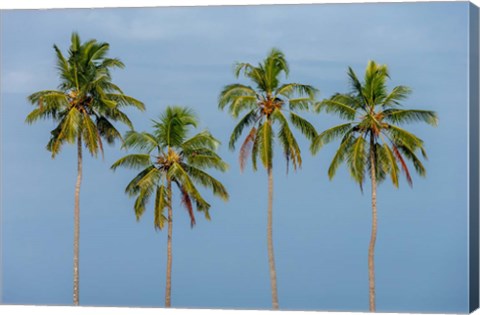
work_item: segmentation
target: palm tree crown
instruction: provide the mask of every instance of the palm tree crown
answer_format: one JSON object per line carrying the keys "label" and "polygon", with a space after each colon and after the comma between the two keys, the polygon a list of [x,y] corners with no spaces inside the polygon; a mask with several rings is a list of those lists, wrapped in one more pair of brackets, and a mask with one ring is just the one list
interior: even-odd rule
{"label": "palm tree crown", "polygon": [[180,192],[183,204],[189,212],[192,227],[195,223],[195,218],[193,210],[194,203],[197,210],[203,212],[206,218],[210,219],[209,213],[210,205],[201,195],[197,188],[197,184],[211,189],[214,194],[224,200],[228,200],[228,194],[224,186],[217,180],[204,171],[209,168],[226,171],[228,166],[215,152],[220,143],[206,130],[187,138],[190,127],[196,127],[198,122],[192,111],[182,107],[168,107],[158,121],[154,121],[154,129],[153,133],[129,131],[125,138],[125,147],[141,150],[141,153],[130,154],[118,160],[112,165],[112,169],[122,166],[142,170],[126,187],[126,193],[131,196],[137,196],[134,207],[137,220],[141,217],[145,210],[146,205],[151,196],[155,193],[154,210],[154,227],[162,230],[167,219],[163,213],[164,209],[169,206],[167,198],[167,181],[175,183]]}
{"label": "palm tree crown", "polygon": [[283,73],[286,77],[289,73],[289,67],[283,53],[276,49],[272,49],[267,58],[256,66],[246,63],[236,63],[235,74],[238,79],[241,73],[254,84],[255,88],[244,84],[236,83],[225,86],[219,97],[219,109],[227,107],[231,115],[237,119],[242,112],[248,112],[240,120],[234,129],[230,138],[229,146],[234,151],[235,145],[245,128],[252,126],[240,149],[240,166],[243,171],[247,157],[251,152],[253,168],[257,170],[257,159],[259,155],[265,168],[272,168],[273,147],[274,137],[272,126],[276,121],[279,125],[277,136],[283,149],[287,164],[292,163],[294,168],[300,167],[302,163],[299,146],[291,130],[288,120],[309,139],[313,139],[316,134],[315,128],[307,121],[294,112],[298,110],[307,110],[312,103],[317,89],[309,85],[294,83],[287,83],[281,84],[280,78]]}
{"label": "palm tree crown", "polygon": [[352,68],[348,71],[352,92],[347,94],[336,94],[330,98],[317,103],[316,109],[337,114],[341,118],[348,120],[348,122],[338,125],[319,134],[312,143],[311,148],[312,152],[316,153],[326,144],[341,137],[340,145],[330,165],[328,172],[329,178],[333,178],[339,165],[344,162],[348,165],[352,178],[362,187],[365,177],[365,172],[372,167],[369,152],[373,153],[375,164],[374,168],[376,179],[380,182],[389,175],[393,184],[398,188],[400,168],[404,173],[408,183],[412,185],[412,179],[406,161],[411,161],[417,173],[422,176],[426,175],[425,168],[417,155],[418,150],[423,157],[427,158],[423,142],[420,138],[397,125],[413,122],[424,122],[431,125],[436,126],[438,120],[435,112],[427,110],[403,109],[401,103],[412,92],[407,86],[396,86],[388,93],[386,82],[389,77],[387,65],[379,65],[372,61],[367,65],[364,82],[360,82]]}
{"label": "palm tree crown", "polygon": [[[316,91],[312,86],[295,83],[280,83],[281,75],[289,75],[289,67],[283,53],[276,49],[272,49],[264,61],[256,66],[246,63],[236,63],[235,74],[238,79],[241,73],[255,85],[254,87],[238,83],[227,85],[221,92],[219,98],[219,109],[227,107],[231,115],[236,119],[243,112],[247,112],[240,120],[231,134],[229,145],[231,150],[235,150],[235,144],[242,134],[245,128],[251,128],[241,146],[239,159],[241,171],[245,166],[247,157],[251,153],[253,169],[257,170],[257,159],[260,158],[268,174],[267,238],[273,310],[279,308],[272,233],[273,219],[273,147],[274,139],[278,138],[279,142],[282,147],[287,164],[287,171],[290,164],[296,169],[302,165],[301,151],[289,125],[289,121],[311,141],[317,134],[315,128],[306,120],[294,112],[298,110],[307,110],[313,101]],[[273,129],[274,123],[278,123],[279,127],[275,137]]]}
{"label": "palm tree crown", "polygon": [[406,161],[410,161],[420,176],[426,176],[426,170],[417,155],[418,150],[425,159],[427,156],[421,139],[397,125],[413,122],[424,122],[431,125],[436,126],[438,118],[435,112],[426,110],[417,110],[403,109],[401,103],[410,93],[410,88],[403,86],[396,86],[388,93],[386,83],[389,76],[386,65],[379,65],[370,60],[365,71],[364,83],[360,82],[353,70],[350,67],[348,73],[353,92],[346,94],[337,94],[332,97],[317,104],[317,110],[335,113],[348,122],[329,129],[318,135],[312,142],[311,149],[313,153],[317,153],[323,145],[341,137],[340,145],[328,169],[328,176],[332,179],[341,163],[347,163],[352,178],[360,185],[362,190],[366,170],[370,170],[372,211],[372,226],[370,243],[368,253],[369,288],[369,308],[373,313],[376,309],[374,254],[377,234],[377,184],[390,175],[393,185],[398,187],[400,169],[404,172],[407,182],[412,186],[412,179]]}
{"label": "palm tree crown", "polygon": [[28,98],[31,103],[38,106],[26,118],[26,123],[32,123],[40,119],[52,119],[59,124],[51,133],[51,137],[47,147],[54,158],[65,142],[72,143],[77,139],[81,138],[92,155],[96,156],[99,151],[103,153],[102,137],[111,145],[117,139],[121,139],[121,135],[111,122],[117,121],[121,122],[132,128],[132,123],[122,109],[126,106],[132,106],[144,111],[143,103],[129,96],[125,95],[121,89],[112,82],[111,69],[125,67],[119,59],[106,57],[109,50],[109,44],[90,40],[82,43],[78,34],[73,32],[67,58],[66,59],[58,47],[54,44],[57,60],[57,68],[61,81],[57,90],[44,90],[31,94]]}
{"label": "palm tree crown", "polygon": [[47,149],[51,152],[53,158],[59,153],[63,144],[77,142],[77,179],[75,189],[74,222],[74,266],[73,301],[74,305],[79,305],[79,251],[80,189],[82,178],[82,153],[83,147],[82,140],[92,156],[97,156],[99,151],[103,154],[103,147],[102,138],[112,145],[116,139],[123,139],[111,122],[119,121],[134,129],[128,117],[121,109],[126,106],[132,106],[143,111],[145,107],[143,103],[129,96],[125,95],[119,87],[112,82],[110,70],[114,68],[124,68],[123,64],[118,58],[106,58],[110,45],[92,40],[82,43],[78,34],[74,32],[71,37],[71,43],[68,53],[68,59],[64,56],[58,47],[54,45],[57,61],[57,66],[60,82],[57,90],[44,90],[31,94],[27,99],[33,104],[38,106],[26,117],[26,122],[30,124],[41,119],[51,119],[58,123],[57,127],[51,131],[50,140],[47,145]]}

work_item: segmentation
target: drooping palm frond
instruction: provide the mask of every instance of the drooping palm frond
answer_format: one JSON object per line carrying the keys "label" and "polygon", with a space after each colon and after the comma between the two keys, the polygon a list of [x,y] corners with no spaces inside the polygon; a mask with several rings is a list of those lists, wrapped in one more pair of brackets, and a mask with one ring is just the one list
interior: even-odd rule
{"label": "drooping palm frond", "polygon": [[136,149],[150,153],[155,149],[158,149],[160,152],[160,144],[154,135],[146,132],[137,132],[132,130],[126,132],[124,139],[124,147],[131,149]]}
{"label": "drooping palm frond", "polygon": [[341,124],[326,130],[321,133],[313,139],[310,148],[312,153],[316,154],[323,146],[340,137],[343,137],[346,132],[352,129],[352,123],[348,122],[350,123]]}
{"label": "drooping palm frond", "polygon": [[235,144],[242,133],[244,129],[248,127],[257,121],[260,118],[257,107],[253,109],[242,118],[234,128],[230,138],[229,145],[230,149],[233,150],[235,149]]}
{"label": "drooping palm frond", "polygon": [[151,164],[151,158],[149,154],[130,154],[123,157],[118,160],[113,164],[112,163],[111,169],[115,171],[118,167],[125,167],[133,169],[145,169],[145,168],[150,166]]}
{"label": "drooping palm frond", "polygon": [[167,218],[164,214],[164,211],[169,205],[167,198],[167,190],[165,186],[161,184],[159,186],[158,184],[156,191],[156,195],[154,209],[154,225],[155,229],[163,230],[164,226],[168,219]]}
{"label": "drooping palm frond", "polygon": [[316,103],[315,108],[317,112],[325,111],[327,113],[332,113],[337,114],[341,118],[350,120],[354,119],[357,113],[357,108],[360,101],[353,96],[347,95],[336,94],[330,98]]}
{"label": "drooping palm frond", "polygon": [[290,116],[290,120],[295,127],[299,130],[300,130],[303,135],[309,140],[313,140],[317,135],[317,132],[313,125],[305,119],[291,111]]}
{"label": "drooping palm frond", "polygon": [[435,112],[426,110],[415,110],[393,109],[389,109],[382,112],[383,118],[385,121],[397,124],[409,123],[414,122],[424,122],[433,126],[436,126],[438,122],[437,116]]}

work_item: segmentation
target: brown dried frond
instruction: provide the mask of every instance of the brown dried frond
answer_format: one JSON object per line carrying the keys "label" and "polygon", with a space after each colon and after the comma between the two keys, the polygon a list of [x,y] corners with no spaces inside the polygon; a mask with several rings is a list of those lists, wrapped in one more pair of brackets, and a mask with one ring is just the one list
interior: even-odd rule
{"label": "brown dried frond", "polygon": [[242,173],[244,170],[247,158],[251,151],[257,130],[254,126],[245,139],[245,140],[242,145],[240,150],[239,159],[240,169]]}

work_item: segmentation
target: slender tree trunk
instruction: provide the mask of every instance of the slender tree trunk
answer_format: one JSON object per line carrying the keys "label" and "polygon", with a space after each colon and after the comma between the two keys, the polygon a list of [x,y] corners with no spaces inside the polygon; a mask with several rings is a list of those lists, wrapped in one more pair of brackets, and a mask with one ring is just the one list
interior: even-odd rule
{"label": "slender tree trunk", "polygon": [[374,149],[373,134],[371,137],[370,155],[371,169],[371,186],[372,194],[371,198],[372,202],[372,225],[371,236],[368,255],[369,281],[369,308],[371,312],[376,312],[375,293],[375,280],[374,257],[375,245],[377,233],[377,213],[376,190],[376,162]]}
{"label": "slender tree trunk", "polygon": [[273,178],[272,169],[270,166],[268,169],[268,210],[267,233],[268,251],[269,261],[270,275],[271,285],[272,307],[275,311],[279,308],[277,291],[277,280],[276,273],[274,256],[273,239],[272,231],[273,215]]}
{"label": "slender tree trunk", "polygon": [[81,134],[79,134],[77,141],[77,156],[78,160],[77,169],[77,177],[75,189],[75,195],[74,218],[74,250],[73,267],[74,271],[73,280],[73,304],[78,307],[79,303],[79,244],[80,222],[80,189],[82,178],[82,143]]}
{"label": "slender tree trunk", "polygon": [[172,194],[171,181],[169,178],[167,181],[167,192],[168,214],[168,228],[167,251],[167,261],[166,280],[165,303],[165,307],[171,307],[171,282],[172,260],[172,230],[173,226],[172,221]]}

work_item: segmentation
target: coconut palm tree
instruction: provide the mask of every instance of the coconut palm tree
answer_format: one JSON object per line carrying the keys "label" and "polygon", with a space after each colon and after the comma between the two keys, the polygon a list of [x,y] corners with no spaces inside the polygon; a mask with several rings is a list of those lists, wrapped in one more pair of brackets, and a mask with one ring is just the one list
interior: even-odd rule
{"label": "coconut palm tree", "polygon": [[[255,66],[248,63],[237,63],[235,70],[236,79],[242,74],[253,83],[254,87],[238,83],[231,84],[224,87],[219,96],[219,108],[223,110],[227,106],[229,112],[234,118],[238,118],[240,114],[247,112],[238,122],[231,135],[229,145],[231,150],[235,150],[235,145],[247,127],[249,130],[240,148],[239,164],[242,172],[245,166],[247,157],[251,154],[253,170],[257,170],[257,162],[258,156],[268,173],[268,183],[267,238],[272,300],[272,309],[278,309],[277,281],[275,265],[272,230],[273,186],[273,149],[274,139],[277,138],[287,162],[287,170],[291,162],[295,170],[302,165],[302,160],[300,148],[290,127],[289,122],[311,141],[317,134],[314,127],[307,121],[296,113],[297,110],[308,110],[314,99],[316,89],[309,85],[294,83],[287,83],[281,84],[281,75],[289,76],[289,67],[283,53],[277,49],[272,49],[264,61]],[[274,128],[278,124],[278,130],[274,134]]]}
{"label": "coconut palm tree", "polygon": [[58,74],[60,78],[60,83],[57,90],[44,90],[31,94],[27,99],[33,104],[37,106],[26,118],[26,122],[30,124],[38,120],[51,119],[59,125],[51,131],[50,140],[46,146],[54,159],[65,143],[77,143],[77,177],[75,189],[74,222],[74,252],[73,305],[79,305],[79,228],[80,208],[79,201],[82,176],[82,150],[84,145],[95,158],[100,151],[103,155],[103,140],[112,145],[117,139],[122,139],[121,135],[114,126],[113,122],[122,122],[132,129],[132,125],[127,115],[121,110],[128,105],[143,111],[145,107],[143,103],[127,95],[116,85],[112,81],[110,70],[116,68],[123,68],[124,64],[119,59],[106,57],[109,50],[109,44],[92,40],[82,43],[78,34],[73,32],[67,59],[56,45],[53,46],[56,54]]}
{"label": "coconut palm tree", "polygon": [[[137,196],[133,207],[138,221],[145,211],[147,202],[154,194],[154,229],[163,229],[168,222],[166,283],[165,300],[165,307],[171,307],[172,238],[172,192],[173,194],[172,183],[177,187],[182,202],[189,214],[191,226],[195,226],[194,203],[197,210],[204,213],[206,219],[210,221],[210,205],[201,195],[196,185],[200,185],[209,189],[217,196],[224,200],[228,200],[228,193],[224,186],[204,170],[212,168],[223,172],[227,170],[228,166],[215,152],[220,143],[207,131],[203,131],[188,138],[189,130],[198,126],[198,121],[193,112],[187,108],[175,106],[166,108],[159,121],[154,121],[153,133],[129,131],[125,138],[125,148],[139,149],[140,153],[129,154],[115,162],[112,166],[113,171],[120,166],[141,170],[126,187],[126,192],[130,197]],[[163,212],[167,208],[167,217]]]}
{"label": "coconut palm tree", "polygon": [[317,153],[324,145],[336,139],[341,138],[339,147],[333,158],[328,170],[328,175],[331,180],[341,164],[346,163],[349,169],[351,177],[359,184],[361,189],[365,179],[365,174],[369,171],[371,183],[372,221],[371,236],[368,253],[369,289],[369,308],[372,312],[376,310],[375,295],[374,253],[377,234],[377,184],[389,176],[394,186],[398,188],[400,173],[403,172],[409,185],[413,185],[407,160],[411,162],[416,172],[423,178],[426,174],[426,170],[419,157],[418,152],[426,159],[427,157],[423,141],[415,135],[400,127],[399,125],[415,122],[423,122],[436,127],[438,119],[436,113],[428,110],[404,109],[401,102],[406,99],[411,92],[410,88],[403,86],[396,86],[389,93],[386,83],[389,76],[387,66],[378,64],[373,61],[369,61],[366,70],[363,83],[359,79],[351,67],[348,72],[352,92],[347,94],[336,94],[329,99],[324,100],[316,105],[317,110],[335,114],[348,121],[327,130],[318,135],[312,142],[311,149],[313,153]]}

